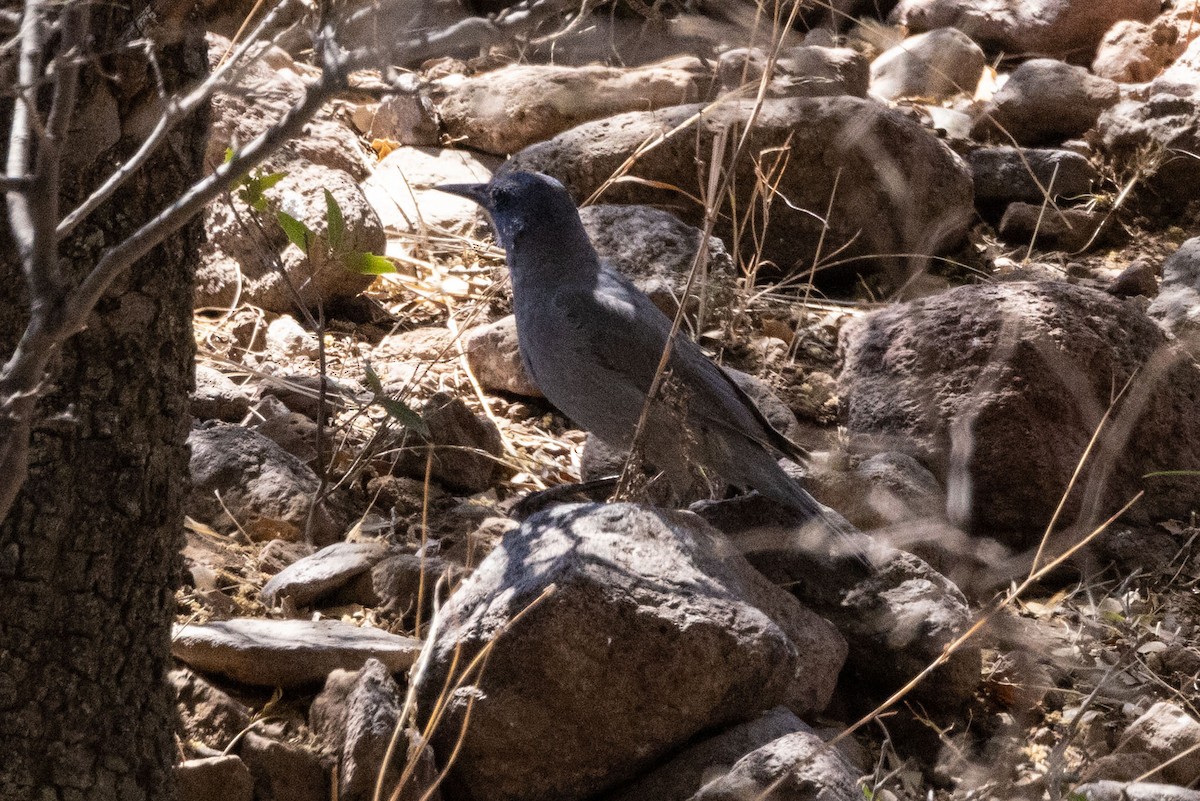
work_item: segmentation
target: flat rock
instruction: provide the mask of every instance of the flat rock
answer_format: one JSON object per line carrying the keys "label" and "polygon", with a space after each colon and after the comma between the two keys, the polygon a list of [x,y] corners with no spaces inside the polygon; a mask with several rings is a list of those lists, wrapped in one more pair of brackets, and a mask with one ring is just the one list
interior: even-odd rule
{"label": "flat rock", "polygon": [[171,654],[198,671],[216,673],[242,683],[261,686],[296,687],[323,681],[335,669],[357,670],[369,658],[377,658],[392,672],[404,671],[414,662],[421,646],[420,640],[390,634],[378,629],[360,627],[334,620],[307,621],[303,620],[236,619],[200,625],[175,626]]}
{"label": "flat rock", "polygon": [[595,66],[579,67],[527,64],[512,65],[470,77],[456,75],[434,82],[432,91],[441,123],[448,136],[472,148],[504,157],[584,122],[635,110],[647,110],[696,102],[706,97],[711,77],[709,70],[696,57],[682,57],[663,63],[633,68]]}
{"label": "flat rock", "polygon": [[1039,53],[1063,57],[1094,49],[1114,23],[1127,19],[1150,21],[1160,10],[1159,0],[1000,0],[981,4],[972,0],[900,0],[888,19],[916,32],[945,27],[957,28],[988,49],[1013,53]]}
{"label": "flat rock", "polygon": [[330,545],[289,565],[270,579],[260,592],[263,602],[272,607],[285,598],[290,598],[295,607],[306,607],[323,595],[332,592],[371,567],[386,556],[388,548],[383,542],[343,542]]}
{"label": "flat rock", "polygon": [[1103,780],[1090,781],[1075,788],[1073,793],[1088,801],[1200,801],[1200,791],[1188,789],[1177,785],[1147,782],[1123,782]]}

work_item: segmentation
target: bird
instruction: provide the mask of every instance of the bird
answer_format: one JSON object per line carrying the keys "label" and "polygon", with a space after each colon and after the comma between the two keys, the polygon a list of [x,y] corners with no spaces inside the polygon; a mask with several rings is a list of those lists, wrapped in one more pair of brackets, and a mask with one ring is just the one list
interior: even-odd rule
{"label": "bird", "polygon": [[[610,445],[629,449],[673,323],[646,295],[596,254],[569,191],[556,178],[537,172],[513,171],[499,174],[486,184],[444,184],[435,188],[473,201],[486,210],[504,252],[510,275],[519,349],[525,369],[546,398],[572,421]],[[816,500],[778,464],[777,455],[804,464],[810,454],[774,428],[750,397],[686,335],[675,333],[662,389],[653,401],[640,444],[643,458],[667,477],[675,494],[683,496],[695,480],[690,464],[696,464],[734,486],[754,490],[807,521],[821,522],[837,546],[861,556],[863,535]]]}

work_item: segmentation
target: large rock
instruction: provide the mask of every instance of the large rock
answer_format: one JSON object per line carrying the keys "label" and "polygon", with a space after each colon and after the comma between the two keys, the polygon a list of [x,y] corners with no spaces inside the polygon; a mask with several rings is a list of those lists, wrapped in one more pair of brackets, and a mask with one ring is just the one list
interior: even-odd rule
{"label": "large rock", "polygon": [[1092,63],[1092,73],[1122,83],[1144,83],[1154,79],[1183,53],[1187,45],[1187,41],[1177,22],[1168,17],[1161,17],[1148,23],[1131,20],[1125,20],[1117,23],[1105,34]]}
{"label": "large rock", "polygon": [[[285,535],[285,539],[302,539],[310,518],[310,509],[321,482],[312,469],[268,438],[252,430],[234,425],[210,424],[193,430],[187,439],[191,450],[190,469],[192,485],[184,508],[189,516],[218,528],[230,529],[238,525],[255,537],[270,538],[267,534]],[[323,545],[341,539],[342,527],[337,517],[321,505],[311,514],[312,540]]]}
{"label": "large rock", "polygon": [[907,38],[878,56],[871,64],[871,92],[875,95],[890,100],[907,97],[915,97],[938,101],[960,94],[973,95],[987,61],[984,52],[969,36],[953,28],[941,28]]}
{"label": "large rock", "polygon": [[956,27],[987,48],[1012,53],[1036,53],[1063,57],[1094,49],[1113,24],[1124,19],[1149,21],[1159,13],[1160,0],[996,0],[982,4],[971,0],[900,0],[889,19],[917,32],[944,27]]}
{"label": "large rock", "polygon": [[[758,237],[742,237],[743,256],[760,255],[786,273],[807,272],[815,256],[836,253],[838,261],[866,256],[853,267],[865,275],[879,275],[882,284],[897,286],[927,262],[925,256],[939,253],[960,243],[973,213],[971,181],[964,163],[941,141],[915,122],[870,101],[849,97],[767,100],[756,118],[742,157],[736,164],[737,218],[758,207],[756,166],[759,154],[786,147],[777,188],[782,197],[772,202],[770,227]],[[578,201],[588,198],[646,142],[677,128],[702,110],[693,104],[652,112],[634,112],[583,125],[519,152],[502,170],[537,170],[562,180]],[[702,225],[702,208],[663,186],[679,185],[686,192],[699,193],[688,177],[707,173],[713,138],[722,130],[744,127],[755,104],[739,100],[707,111],[694,126],[686,127],[639,157],[630,174],[646,180],[619,182],[608,187],[600,198],[609,203],[645,203],[670,208],[689,224]],[[714,232],[726,242],[734,240],[725,215]],[[818,278],[851,279],[848,267],[840,272],[820,271]]]}
{"label": "large rock", "polygon": [[454,75],[434,83],[432,91],[443,128],[449,137],[471,148],[502,156],[514,153],[531,144],[546,140],[578,124],[630,111],[654,109],[701,101],[707,94],[712,74],[696,57],[681,57],[672,61],[630,69],[598,66],[578,67],[521,64],[469,77]]}
{"label": "large rock", "polygon": [[582,799],[635,776],[699,732],[736,722],[783,702],[802,715],[819,710],[828,702],[846,647],[832,627],[758,574],[716,533],[689,514],[624,504],[560,506],[535,516],[507,536],[443,608],[444,623],[433,644],[432,662],[417,686],[420,714],[427,719],[444,685],[452,661],[464,667],[490,642],[495,641],[484,671],[450,693],[444,716],[433,735],[434,749],[443,761],[456,745],[468,709],[471,718],[448,781],[454,797],[478,799]]}
{"label": "large rock", "polygon": [[[227,148],[245,145],[267,130],[303,98],[307,82],[300,69],[285,51],[272,47],[258,58],[248,59],[243,67],[235,71],[236,79],[232,88],[214,93],[211,106],[211,125],[205,159],[208,168],[214,169],[224,161]],[[305,126],[305,135],[286,140],[268,162],[270,172],[293,161],[305,161],[348,173],[359,181],[367,174],[372,159],[368,148],[351,126],[339,118],[332,105],[327,105]],[[211,33],[208,38],[210,64],[215,67],[231,46],[229,40]]]}
{"label": "large rock", "polygon": [[[683,222],[673,214],[647,206],[598,204],[580,209],[580,216],[589,237],[598,254],[642,290],[670,317],[675,314],[692,265],[701,244],[702,231]],[[702,304],[709,320],[726,316],[736,293],[736,271],[731,257],[720,239],[710,236],[706,271],[697,274],[688,308],[694,314]]]}
{"label": "large rock", "polygon": [[1182,479],[1163,476],[1142,479],[1148,473],[1200,464],[1199,371],[1168,346],[1164,333],[1133,304],[1098,291],[1055,282],[1018,282],[962,287],[934,297],[892,307],[852,322],[843,330],[844,369],[840,379],[846,423],[853,447],[862,450],[902,450],[924,461],[946,483],[952,521],[1021,547],[1039,539],[1111,399],[1137,374],[1100,439],[1059,521],[1099,522],[1144,488],[1147,494],[1134,510],[1144,517],[1186,516],[1195,503],[1194,485]]}
{"label": "large rock", "polygon": [[1014,141],[1025,146],[1060,142],[1083,134],[1093,127],[1102,112],[1116,104],[1120,98],[1120,89],[1114,81],[1091,74],[1084,68],[1051,59],[1034,59],[1020,65],[985,107],[973,130],[976,137],[991,136],[1002,142]]}

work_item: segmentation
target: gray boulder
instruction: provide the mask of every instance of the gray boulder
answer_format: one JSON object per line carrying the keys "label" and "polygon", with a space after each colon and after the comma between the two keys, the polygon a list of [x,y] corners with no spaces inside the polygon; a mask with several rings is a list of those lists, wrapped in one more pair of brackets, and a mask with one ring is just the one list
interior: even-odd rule
{"label": "gray boulder", "polygon": [[[444,622],[434,639],[430,666],[419,676],[417,690],[421,720],[428,720],[454,661],[462,669],[494,640],[485,670],[449,692],[445,715],[433,734],[433,746],[441,760],[458,747],[446,790],[460,799],[580,800],[636,776],[700,732],[734,723],[783,702],[802,715],[819,710],[829,701],[846,648],[832,627],[757,573],[716,533],[689,514],[626,504],[561,506],[539,514],[505,537],[443,608]],[[471,724],[456,747],[468,709]]]}

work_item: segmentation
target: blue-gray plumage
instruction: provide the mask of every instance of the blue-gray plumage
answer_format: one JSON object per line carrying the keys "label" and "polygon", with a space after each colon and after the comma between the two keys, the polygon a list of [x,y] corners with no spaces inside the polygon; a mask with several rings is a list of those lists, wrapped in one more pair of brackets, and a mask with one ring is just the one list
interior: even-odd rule
{"label": "blue-gray plumage", "polygon": [[[613,446],[628,448],[673,324],[641,290],[599,259],[588,238],[572,198],[560,182],[543,174],[515,172],[496,177],[490,184],[446,185],[438,189],[471,199],[488,211],[508,260],[521,356],[531,377],[546,397],[573,421]],[[778,465],[776,453],[801,461],[808,454],[773,428],[749,397],[686,336],[676,336],[668,364],[668,378],[652,407],[641,443],[646,460],[667,475],[676,491],[683,492],[693,482],[689,462],[710,470],[732,485],[752,488],[805,518],[822,520],[835,535],[851,533]]]}

